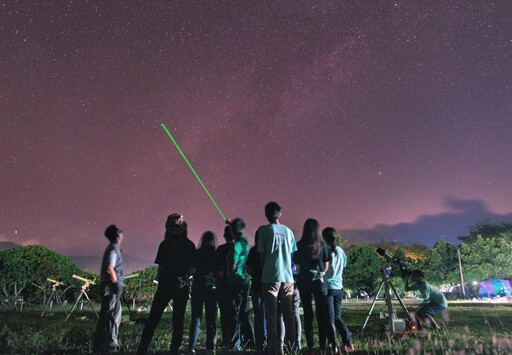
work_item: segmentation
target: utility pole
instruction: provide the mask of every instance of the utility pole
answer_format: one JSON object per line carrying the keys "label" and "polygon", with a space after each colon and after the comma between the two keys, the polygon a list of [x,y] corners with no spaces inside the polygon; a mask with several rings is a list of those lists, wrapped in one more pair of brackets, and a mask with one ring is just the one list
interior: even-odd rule
{"label": "utility pole", "polygon": [[460,249],[458,248],[457,247],[457,251],[459,267],[461,281],[461,285],[462,293],[464,297],[465,299],[466,297],[466,296],[464,280],[462,268],[461,259]]}

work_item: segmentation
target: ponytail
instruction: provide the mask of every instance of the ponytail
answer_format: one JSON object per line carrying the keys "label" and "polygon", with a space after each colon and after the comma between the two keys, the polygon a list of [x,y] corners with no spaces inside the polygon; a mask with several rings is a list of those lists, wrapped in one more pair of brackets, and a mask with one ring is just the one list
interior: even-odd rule
{"label": "ponytail", "polygon": [[331,227],[327,227],[322,231],[322,235],[325,242],[336,255],[339,256],[338,253],[339,253],[337,248],[336,237],[336,231],[335,229]]}

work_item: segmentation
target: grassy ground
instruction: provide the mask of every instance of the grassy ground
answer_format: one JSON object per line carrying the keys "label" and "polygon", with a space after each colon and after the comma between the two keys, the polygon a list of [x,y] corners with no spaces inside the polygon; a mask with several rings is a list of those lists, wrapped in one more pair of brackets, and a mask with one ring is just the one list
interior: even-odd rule
{"label": "grassy ground", "polygon": [[[410,354],[427,353],[486,353],[505,354],[512,353],[512,305],[498,304],[451,303],[445,322],[448,331],[444,334],[419,332],[389,339],[376,323],[382,305],[377,305],[365,333],[360,332],[369,309],[370,304],[366,302],[344,303],[344,317],[352,333],[354,344],[359,353],[406,353]],[[41,308],[31,308],[17,314],[4,308],[0,314],[0,353],[22,354],[27,353],[90,353],[92,335],[96,319],[92,313],[81,313],[74,315],[66,322],[63,312],[56,311],[54,315],[40,318]],[[144,325],[129,321],[126,316],[120,331],[120,338],[123,346],[121,351],[126,353],[135,352]],[[156,331],[151,350],[157,352],[165,352],[169,349],[171,331],[170,314],[166,313]],[[182,349],[186,349],[188,342],[188,320],[187,318],[185,335]],[[204,348],[205,338],[202,332],[199,341],[198,348]],[[125,308],[124,315],[129,314]]]}

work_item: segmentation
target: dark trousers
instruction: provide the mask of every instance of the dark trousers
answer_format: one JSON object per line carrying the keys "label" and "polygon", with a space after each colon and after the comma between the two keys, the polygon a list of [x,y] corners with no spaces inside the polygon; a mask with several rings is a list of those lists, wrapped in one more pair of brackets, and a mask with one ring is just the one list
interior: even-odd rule
{"label": "dark trousers", "polygon": [[206,333],[206,350],[214,350],[216,329],[217,307],[217,294],[216,289],[204,286],[199,286],[194,285],[191,302],[192,310],[189,335],[189,351],[195,350],[197,344],[197,340],[200,332],[201,321],[203,312],[203,304],[205,309]]}
{"label": "dark trousers", "polygon": [[118,336],[122,310],[121,303],[122,288],[112,284],[100,284],[101,308],[99,316],[96,326],[95,334],[93,342],[93,347],[94,351],[104,352],[119,345],[118,340]]}
{"label": "dark trousers", "polygon": [[217,293],[218,305],[220,313],[220,322],[222,337],[222,347],[230,347],[230,339],[228,333],[229,327],[229,323],[230,315],[229,317],[230,303],[230,297],[228,297],[229,289],[227,283],[223,280],[218,282],[217,287]]}
{"label": "dark trousers", "polygon": [[[300,314],[300,295],[299,290],[296,286],[293,293],[293,312],[295,320],[295,342],[298,348],[301,349],[301,344],[302,328]],[[282,351],[284,349],[285,333],[285,326],[284,319],[280,303],[278,305],[278,317],[279,321],[278,332],[280,339],[280,345]]]}
{"label": "dark trousers", "polygon": [[250,292],[252,301],[254,316],[254,331],[255,335],[256,347],[257,351],[261,351],[264,347],[267,340],[265,308],[261,289],[255,289],[252,286]]}
{"label": "dark trousers", "polygon": [[343,321],[342,316],[342,301],[344,294],[343,289],[330,289],[328,292],[327,301],[329,320],[329,326],[327,331],[331,333],[328,337],[330,339],[332,346],[338,346],[336,342],[336,329],[341,336],[342,341],[343,345],[351,345],[352,343],[350,333],[345,322]]}
{"label": "dark trousers", "polygon": [[308,348],[312,349],[314,345],[313,316],[313,310],[312,301],[315,300],[315,312],[317,321],[320,349],[325,349],[326,341],[326,330],[327,320],[326,315],[327,311],[326,302],[326,296],[322,290],[320,281],[315,281],[311,282],[299,283],[300,295],[302,303],[304,315],[304,326],[307,344]]}
{"label": "dark trousers", "polygon": [[229,296],[231,303],[229,312],[228,335],[230,342],[230,349],[240,349],[244,343],[254,344],[254,332],[253,327],[249,319],[249,314],[247,305],[249,286],[248,284],[242,285],[235,285],[231,284],[229,287]]}
{"label": "dark trousers", "polygon": [[158,288],[155,294],[150,313],[145,325],[141,338],[137,353],[142,354],[148,353],[147,352],[157,326],[165,309],[168,305],[171,299],[173,300],[173,315],[172,322],[173,330],[171,346],[171,354],[178,354],[183,338],[184,318],[185,310],[189,295],[189,287],[184,287],[180,288],[180,283],[177,281],[170,284],[159,284]]}

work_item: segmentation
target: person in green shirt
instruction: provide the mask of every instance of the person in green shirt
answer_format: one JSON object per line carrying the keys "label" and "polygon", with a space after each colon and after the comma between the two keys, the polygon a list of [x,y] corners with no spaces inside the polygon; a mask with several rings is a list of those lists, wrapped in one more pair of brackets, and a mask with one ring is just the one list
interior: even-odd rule
{"label": "person in green shirt", "polygon": [[[423,303],[410,315],[417,324],[418,329],[422,328],[423,324],[434,327],[437,331],[441,331],[442,329],[437,323],[433,317],[437,314],[439,314],[446,310],[448,306],[446,298],[442,292],[424,280],[424,273],[420,270],[416,269],[412,273],[410,277],[406,278],[405,287],[405,291],[418,291],[424,299]],[[415,283],[411,285],[409,283],[411,279]]]}
{"label": "person in green shirt", "polygon": [[237,351],[242,350],[242,343],[254,344],[254,331],[249,319],[249,315],[246,310],[247,306],[249,287],[249,280],[246,271],[246,263],[250,248],[247,239],[244,234],[245,223],[241,218],[236,218],[230,223],[230,227],[234,240],[233,248],[228,252],[228,282],[229,294],[231,305],[229,314],[230,318],[228,328],[228,340],[230,340],[230,349]]}

